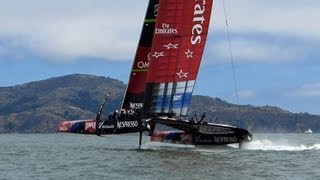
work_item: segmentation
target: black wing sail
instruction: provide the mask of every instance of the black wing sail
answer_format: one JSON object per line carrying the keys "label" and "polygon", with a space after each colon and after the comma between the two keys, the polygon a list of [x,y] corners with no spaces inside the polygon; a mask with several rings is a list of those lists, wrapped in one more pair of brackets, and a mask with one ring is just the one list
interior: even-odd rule
{"label": "black wing sail", "polygon": [[144,94],[146,85],[146,81],[148,70],[150,58],[150,53],[152,45],[153,39],[156,20],[157,15],[158,11],[158,6],[159,0],[150,0],[149,3],[146,14],[141,34],[138,46],[132,67],[129,80],[126,91],[124,99],[122,105],[122,109],[127,109],[142,108],[143,106]]}

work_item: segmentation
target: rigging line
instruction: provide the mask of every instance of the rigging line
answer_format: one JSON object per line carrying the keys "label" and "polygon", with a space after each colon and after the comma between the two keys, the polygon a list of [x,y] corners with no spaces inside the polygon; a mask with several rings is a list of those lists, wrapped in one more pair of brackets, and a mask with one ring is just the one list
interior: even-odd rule
{"label": "rigging line", "polygon": [[200,94],[198,89],[198,85],[196,80],[195,79],[194,90],[192,91],[195,91],[194,95],[196,96],[195,99],[196,104],[198,105],[200,102],[200,95],[199,97]]}
{"label": "rigging line", "polygon": [[225,4],[225,0],[223,0],[223,6],[225,19],[227,30],[227,35],[229,47],[231,62],[233,73],[234,85],[236,93],[236,97],[238,108],[238,116],[240,113],[240,107],[238,90],[236,78],[235,71],[234,63],[234,59],[232,49],[230,37],[229,26]]}

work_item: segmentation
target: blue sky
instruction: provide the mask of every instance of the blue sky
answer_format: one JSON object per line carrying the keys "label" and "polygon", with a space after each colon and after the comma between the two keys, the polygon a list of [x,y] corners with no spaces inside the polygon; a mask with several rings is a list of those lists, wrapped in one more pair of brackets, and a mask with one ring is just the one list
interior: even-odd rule
{"label": "blue sky", "polygon": [[[58,1],[54,0],[12,0],[8,1],[0,0],[0,87],[5,87],[67,74],[78,73],[90,74],[115,78],[126,83],[139,36],[148,0],[139,0],[134,2],[129,0],[113,1],[97,0],[93,1],[79,0]],[[293,112],[308,112],[314,114],[320,114],[320,71],[320,40],[320,24],[317,19],[320,15],[320,2],[312,0],[299,1],[295,0],[271,0],[267,1],[259,0],[245,0],[239,1],[225,0],[235,66],[235,70],[241,104],[266,105],[274,105]],[[216,0],[211,21],[210,32],[199,75],[195,94],[207,95],[220,98],[236,104],[235,91],[223,10],[222,0]]]}

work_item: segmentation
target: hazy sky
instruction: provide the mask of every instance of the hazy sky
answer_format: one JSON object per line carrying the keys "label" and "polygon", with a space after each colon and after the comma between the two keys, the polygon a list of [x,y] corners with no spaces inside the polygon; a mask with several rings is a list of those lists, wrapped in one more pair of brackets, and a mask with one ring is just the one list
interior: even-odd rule
{"label": "hazy sky", "polygon": [[[0,0],[0,86],[10,86],[57,76],[75,73],[82,73],[113,77],[126,83],[138,41],[148,0],[120,0],[116,1],[98,0],[30,0],[26,1],[16,0]],[[243,0],[239,1],[225,0],[231,36],[231,41],[235,65],[235,69],[241,104],[268,105],[274,105],[293,112],[309,112],[315,114],[320,114],[320,69],[320,50],[320,24],[318,19],[320,15],[320,1],[310,0],[299,1],[295,0]],[[196,89],[195,94],[207,95],[220,98],[232,103],[236,102],[233,78],[223,10],[222,0],[216,0],[211,21],[210,32]]]}

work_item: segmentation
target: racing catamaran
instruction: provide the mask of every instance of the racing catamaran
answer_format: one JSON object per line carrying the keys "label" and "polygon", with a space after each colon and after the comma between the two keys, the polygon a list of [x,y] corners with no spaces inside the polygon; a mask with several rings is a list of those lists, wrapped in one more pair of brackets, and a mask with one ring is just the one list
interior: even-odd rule
{"label": "racing catamaran", "polygon": [[[150,0],[146,15],[138,47],[130,75],[129,81],[124,99],[122,105],[121,111],[110,114],[108,118],[103,120],[100,119],[101,110],[108,96],[106,98],[101,105],[96,120],[91,120],[79,121],[82,123],[83,133],[110,134],[117,134],[135,132],[140,132],[140,146],[141,144],[142,132],[147,132],[151,137],[151,141],[200,145],[217,145],[235,143],[241,143],[247,141],[251,141],[252,136],[247,130],[234,126],[223,124],[210,123],[205,121],[206,116],[204,113],[200,119],[187,118],[187,114],[200,65],[208,33],[211,13],[213,4],[213,0]],[[156,124],[164,125],[176,129],[171,131],[156,130]],[[68,128],[62,128],[67,132],[71,132],[72,125]]]}

